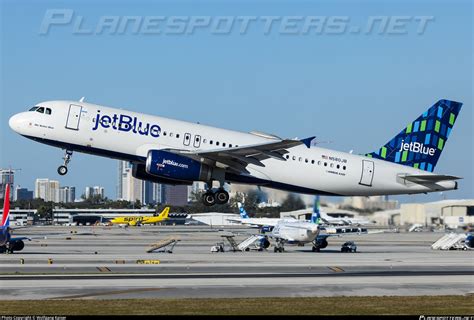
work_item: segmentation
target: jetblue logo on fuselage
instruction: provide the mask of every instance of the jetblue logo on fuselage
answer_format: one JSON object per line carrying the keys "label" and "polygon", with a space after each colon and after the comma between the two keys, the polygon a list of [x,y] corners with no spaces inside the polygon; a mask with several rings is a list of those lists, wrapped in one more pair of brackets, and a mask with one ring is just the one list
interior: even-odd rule
{"label": "jetblue logo on fuselage", "polygon": [[426,147],[423,143],[416,142],[406,143],[405,143],[403,139],[400,148],[399,152],[406,151],[410,151],[412,152],[424,154],[432,156],[435,154],[435,148]]}
{"label": "jetblue logo on fuselage", "polygon": [[106,128],[111,128],[115,130],[126,132],[133,132],[134,134],[138,134],[146,136],[151,136],[157,138],[161,135],[161,129],[159,125],[155,124],[147,123],[141,121],[136,117],[132,117],[127,115],[121,114],[114,114],[113,116],[105,115],[101,115],[100,111],[98,111],[93,129],[95,132],[99,127]]}
{"label": "jetblue logo on fuselage", "polygon": [[159,167],[164,167],[164,165],[169,165],[182,168],[184,169],[188,169],[189,167],[189,165],[181,163],[176,162],[172,160],[164,159],[163,160],[162,165]]}

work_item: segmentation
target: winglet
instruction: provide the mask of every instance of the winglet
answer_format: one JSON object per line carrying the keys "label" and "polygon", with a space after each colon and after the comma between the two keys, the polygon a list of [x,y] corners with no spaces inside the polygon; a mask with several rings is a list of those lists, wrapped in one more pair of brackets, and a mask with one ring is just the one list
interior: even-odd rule
{"label": "winglet", "polygon": [[311,136],[313,137],[304,138],[306,139],[301,139],[300,141],[305,144],[307,148],[310,148],[311,146],[311,142],[317,137],[315,136]]}
{"label": "winglet", "polygon": [[85,97],[84,96],[80,98],[82,99],[79,100],[79,102],[84,102]]}

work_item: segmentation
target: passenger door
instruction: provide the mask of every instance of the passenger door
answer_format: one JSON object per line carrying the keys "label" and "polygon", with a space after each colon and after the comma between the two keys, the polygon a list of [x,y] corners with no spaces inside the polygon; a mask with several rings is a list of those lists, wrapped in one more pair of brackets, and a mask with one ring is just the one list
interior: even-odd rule
{"label": "passenger door", "polygon": [[366,160],[362,160],[362,170],[361,179],[359,183],[359,184],[367,186],[372,186],[373,177],[374,173],[374,162],[372,161]]}
{"label": "passenger door", "polygon": [[76,105],[71,104],[69,108],[66,126],[67,129],[75,130],[79,130],[80,118],[81,118],[82,106]]}

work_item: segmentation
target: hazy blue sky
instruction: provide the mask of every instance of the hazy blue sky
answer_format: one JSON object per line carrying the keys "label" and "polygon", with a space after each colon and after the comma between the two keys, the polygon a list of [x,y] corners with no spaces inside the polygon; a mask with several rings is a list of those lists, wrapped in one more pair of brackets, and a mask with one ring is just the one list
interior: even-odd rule
{"label": "hazy blue sky", "polygon": [[[444,194],[449,198],[472,198],[474,194],[473,159],[473,45],[472,3],[468,1],[320,1],[316,5],[308,1],[23,1],[1,1],[1,68],[0,167],[22,168],[16,177],[16,182],[32,190],[36,177],[58,179],[62,185],[75,185],[80,193],[86,185],[103,185],[109,197],[115,197],[117,161],[75,153],[67,177],[58,177],[56,170],[61,161],[63,151],[30,141],[12,132],[8,126],[8,117],[41,101],[59,99],[78,99],[83,96],[90,102],[243,131],[258,130],[292,138],[316,135],[320,141],[332,141],[322,146],[361,154],[377,149],[440,98],[445,98],[463,102],[464,106],[435,172],[463,176],[459,190]],[[96,29],[101,16],[176,16],[191,17],[208,16],[214,19],[219,16],[301,16],[348,17],[347,31],[338,33],[329,27],[321,32],[280,34],[280,22],[267,34],[262,21],[250,26],[245,34],[240,34],[238,27],[228,34],[214,34],[211,27],[200,28],[191,34],[147,34],[139,33],[112,34],[106,30],[100,34],[74,34],[74,24],[83,16],[81,30]],[[408,22],[405,33],[364,32],[370,17],[433,16],[424,33],[418,34],[416,22]],[[72,23],[51,27],[48,34],[40,34],[40,27],[48,9],[73,9]],[[406,201],[424,201],[440,199],[440,194],[426,196],[422,195],[399,198]],[[350,32],[355,25],[361,28],[361,32]]]}

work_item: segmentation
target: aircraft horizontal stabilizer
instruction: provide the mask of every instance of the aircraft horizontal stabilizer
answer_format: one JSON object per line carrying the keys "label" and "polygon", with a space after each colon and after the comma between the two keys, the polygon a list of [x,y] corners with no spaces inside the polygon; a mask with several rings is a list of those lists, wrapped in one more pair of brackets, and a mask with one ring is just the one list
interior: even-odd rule
{"label": "aircraft horizontal stabilizer", "polygon": [[442,181],[458,180],[463,178],[454,176],[447,175],[408,175],[402,178],[406,179],[405,180],[416,183],[434,183]]}

